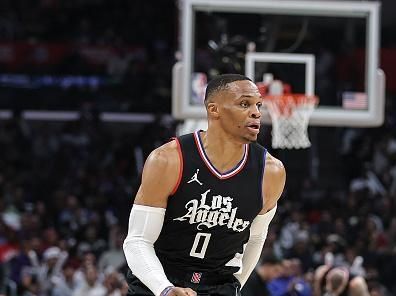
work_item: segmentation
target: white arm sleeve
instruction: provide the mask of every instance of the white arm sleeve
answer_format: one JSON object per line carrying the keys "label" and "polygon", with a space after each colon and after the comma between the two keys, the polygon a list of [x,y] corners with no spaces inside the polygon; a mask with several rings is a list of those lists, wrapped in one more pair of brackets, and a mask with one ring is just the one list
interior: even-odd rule
{"label": "white arm sleeve", "polygon": [[161,208],[138,205],[133,205],[130,215],[128,234],[124,242],[123,247],[126,259],[129,267],[135,276],[154,293],[155,296],[159,296],[164,289],[169,286],[174,286],[167,278],[161,263],[155,253],[153,244],[158,238],[162,228],[165,214],[165,209]]}
{"label": "white arm sleeve", "polygon": [[234,274],[240,283],[242,288],[243,287],[257,263],[260,257],[264,243],[266,239],[269,225],[273,218],[276,212],[277,206],[275,207],[263,215],[258,215],[253,221],[251,225],[250,232],[250,236],[245,249],[242,260],[242,272],[238,274]]}

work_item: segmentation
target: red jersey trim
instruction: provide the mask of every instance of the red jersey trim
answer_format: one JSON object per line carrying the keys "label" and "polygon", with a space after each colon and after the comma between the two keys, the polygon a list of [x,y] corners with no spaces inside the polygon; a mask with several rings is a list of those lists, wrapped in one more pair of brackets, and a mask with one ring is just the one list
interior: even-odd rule
{"label": "red jersey trim", "polygon": [[172,138],[176,141],[177,145],[177,149],[179,157],[180,162],[179,171],[178,179],[176,184],[170,195],[174,195],[179,187],[179,185],[180,185],[183,173],[183,159],[182,152],[179,140],[175,137],[176,138]]}

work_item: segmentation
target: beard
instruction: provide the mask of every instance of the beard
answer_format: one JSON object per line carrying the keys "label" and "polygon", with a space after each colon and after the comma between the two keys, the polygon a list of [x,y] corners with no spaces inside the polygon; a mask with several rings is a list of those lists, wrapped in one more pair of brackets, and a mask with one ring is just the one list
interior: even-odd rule
{"label": "beard", "polygon": [[257,136],[248,136],[244,135],[243,137],[242,135],[242,138],[244,142],[244,143],[248,144],[253,143],[257,141]]}

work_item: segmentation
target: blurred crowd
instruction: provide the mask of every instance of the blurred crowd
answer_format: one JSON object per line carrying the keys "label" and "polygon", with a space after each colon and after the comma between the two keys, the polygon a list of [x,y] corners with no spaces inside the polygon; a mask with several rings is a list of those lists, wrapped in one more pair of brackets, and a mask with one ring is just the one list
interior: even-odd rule
{"label": "blurred crowd", "polygon": [[[24,108],[35,109],[76,110],[85,102],[94,102],[100,111],[135,112],[150,112],[153,105],[157,104],[157,111],[170,112],[171,80],[171,70],[175,60],[174,56],[177,33],[177,10],[175,1],[156,1],[155,3],[139,1],[70,0],[72,1],[52,0],[29,1],[25,0],[8,0],[0,2],[0,74],[17,74],[26,76],[13,77],[8,76],[1,80],[0,94],[2,98],[0,108],[19,110]],[[67,77],[79,76],[81,81],[89,76],[101,82],[92,87],[87,83],[65,89],[60,85],[43,86],[20,84],[26,80],[43,78],[45,74],[47,79],[57,80]]]}
{"label": "blurred crowd", "polygon": [[145,125],[143,130],[131,131],[101,125],[92,121],[63,124],[44,124],[30,125],[23,121],[13,120],[0,122],[0,261],[1,272],[0,283],[0,295],[125,295],[125,284],[126,264],[122,248],[122,244],[125,237],[129,214],[143,161],[149,152],[174,134],[172,126],[159,122]]}
{"label": "blurred crowd", "polygon": [[[68,123],[29,123],[19,119],[0,122],[0,216],[0,263],[1,268],[0,293],[7,295],[81,295],[90,291],[95,295],[125,295],[125,272],[127,268],[121,246],[126,233],[127,221],[144,159],[152,149],[171,138],[175,132],[175,123],[159,119],[154,122],[137,128],[115,127],[91,120]],[[318,183],[303,181],[301,176],[291,174],[287,177],[304,183],[299,193],[287,186],[275,220],[272,224],[263,252],[263,265],[268,264],[268,257],[276,258],[278,268],[272,275],[274,282],[267,282],[273,295],[283,295],[277,293],[296,285],[295,278],[299,281],[297,287],[303,288],[303,295],[310,295],[315,268],[323,264],[327,253],[332,253],[335,264],[352,266],[358,257],[364,259],[353,270],[365,277],[373,295],[394,295],[396,290],[393,277],[396,266],[396,219],[393,214],[396,210],[396,136],[393,129],[379,133],[346,129],[340,138],[340,157],[345,158],[344,171],[349,181],[343,190],[327,188]],[[254,276],[264,276],[260,263]],[[359,168],[351,168],[350,163],[360,164]],[[374,142],[373,134],[379,134]]]}

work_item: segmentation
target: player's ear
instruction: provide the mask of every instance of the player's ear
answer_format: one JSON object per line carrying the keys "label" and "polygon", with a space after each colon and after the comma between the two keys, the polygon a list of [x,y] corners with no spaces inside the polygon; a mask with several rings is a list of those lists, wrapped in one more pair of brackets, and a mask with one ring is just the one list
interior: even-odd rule
{"label": "player's ear", "polygon": [[218,118],[219,116],[219,108],[218,104],[214,102],[211,102],[207,104],[207,111],[209,116],[213,118]]}

